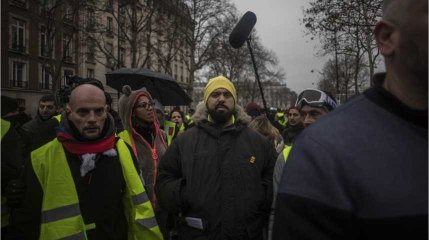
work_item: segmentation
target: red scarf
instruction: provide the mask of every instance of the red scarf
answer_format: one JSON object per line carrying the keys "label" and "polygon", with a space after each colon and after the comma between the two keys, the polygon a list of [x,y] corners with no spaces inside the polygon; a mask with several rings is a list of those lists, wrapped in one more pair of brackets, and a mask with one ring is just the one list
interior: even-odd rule
{"label": "red scarf", "polygon": [[68,151],[74,154],[80,154],[78,155],[89,153],[101,153],[111,149],[114,148],[115,144],[115,136],[114,132],[110,137],[107,137],[99,141],[95,142],[79,142],[75,139],[69,134],[63,131],[59,131],[57,134],[57,138],[63,145]]}

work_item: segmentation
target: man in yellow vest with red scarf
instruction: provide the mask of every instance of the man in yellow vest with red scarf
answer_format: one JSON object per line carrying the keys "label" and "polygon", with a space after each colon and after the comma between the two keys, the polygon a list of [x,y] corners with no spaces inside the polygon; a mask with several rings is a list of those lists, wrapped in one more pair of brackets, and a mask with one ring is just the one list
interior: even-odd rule
{"label": "man in yellow vest with red scarf", "polygon": [[103,86],[94,81],[80,84],[73,89],[66,111],[62,114],[60,127],[57,133],[57,138],[35,150],[31,154],[31,162],[27,163],[25,174],[26,191],[21,208],[11,215],[9,239],[162,239],[150,201],[145,191],[143,182],[136,167],[134,158],[130,150],[123,141],[115,137],[115,127],[113,119],[108,113]]}

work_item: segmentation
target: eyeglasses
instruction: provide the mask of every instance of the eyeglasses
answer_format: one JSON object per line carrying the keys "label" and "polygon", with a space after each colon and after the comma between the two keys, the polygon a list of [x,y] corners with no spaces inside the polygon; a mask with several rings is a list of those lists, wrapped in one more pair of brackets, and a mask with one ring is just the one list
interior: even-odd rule
{"label": "eyeglasses", "polygon": [[334,100],[325,93],[322,91],[314,89],[307,89],[300,93],[299,95],[296,102],[295,106],[299,109],[301,109],[305,103],[313,107],[325,107],[330,111],[331,111],[336,108],[337,104],[335,100]]}
{"label": "eyeglasses", "polygon": [[155,103],[153,102],[142,102],[137,104],[136,103],[135,108],[142,108],[149,109],[149,107],[154,107]]}

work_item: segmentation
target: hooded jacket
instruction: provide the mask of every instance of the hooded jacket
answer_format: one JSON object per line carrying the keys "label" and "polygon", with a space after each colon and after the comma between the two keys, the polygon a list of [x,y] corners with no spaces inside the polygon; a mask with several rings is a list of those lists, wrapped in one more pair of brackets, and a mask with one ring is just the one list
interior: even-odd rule
{"label": "hooded jacket", "polygon": [[163,209],[167,209],[171,213],[181,213],[183,218],[190,217],[201,219],[204,227],[203,231],[189,226],[186,220],[181,222],[179,226],[179,234],[184,239],[262,239],[262,229],[266,224],[272,198],[272,177],[276,154],[274,149],[264,137],[246,126],[251,119],[240,106],[236,105],[235,121],[232,126],[225,128],[218,127],[207,119],[207,109],[204,103],[199,103],[192,118],[196,125],[177,137],[165,154],[159,164],[156,190],[159,204]]}
{"label": "hooded jacket", "polygon": [[164,132],[160,130],[156,116],[155,108],[153,111],[153,128],[150,132],[147,128],[145,133],[138,129],[136,129],[135,122],[132,118],[134,106],[137,102],[138,98],[145,95],[150,101],[154,101],[148,91],[144,88],[134,91],[133,92],[129,86],[123,86],[123,94],[119,100],[119,113],[124,129],[119,135],[125,142],[131,146],[134,152],[135,156],[137,156],[139,167],[142,171],[146,190],[152,202],[155,206],[156,198],[153,190],[156,177],[156,171],[159,160],[165,152],[167,147],[164,137]]}

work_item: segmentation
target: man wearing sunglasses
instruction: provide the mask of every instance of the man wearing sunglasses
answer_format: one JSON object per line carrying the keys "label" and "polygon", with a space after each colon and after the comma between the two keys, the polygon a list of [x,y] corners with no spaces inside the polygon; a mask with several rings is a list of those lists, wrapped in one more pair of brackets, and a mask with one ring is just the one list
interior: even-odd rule
{"label": "man wearing sunglasses", "polygon": [[262,239],[264,226],[266,227],[269,211],[272,200],[272,176],[276,153],[274,147],[261,135],[247,126],[251,119],[237,103],[237,95],[234,85],[226,77],[220,76],[210,80],[204,90],[204,101],[198,104],[195,113],[192,117],[195,125],[177,137],[168,148],[159,165],[156,188],[159,204],[170,212],[182,216],[178,229],[181,239]]}
{"label": "man wearing sunglasses", "polygon": [[428,77],[428,0],[385,0],[383,8],[383,17],[375,26],[375,37],[379,51],[385,58],[386,73],[376,74],[373,79],[374,86],[304,130],[297,139],[286,163],[279,189],[275,215],[273,239],[427,239],[428,235]]}

